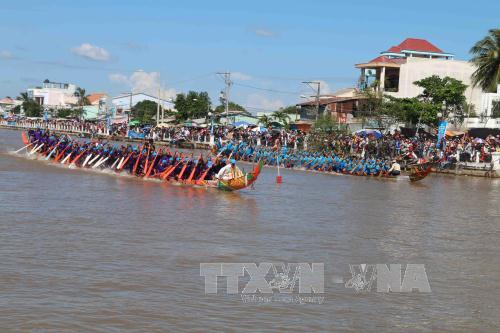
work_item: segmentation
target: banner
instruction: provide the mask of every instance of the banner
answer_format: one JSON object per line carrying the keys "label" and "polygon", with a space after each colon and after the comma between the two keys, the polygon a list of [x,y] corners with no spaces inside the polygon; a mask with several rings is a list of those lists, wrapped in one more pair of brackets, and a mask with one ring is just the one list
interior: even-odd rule
{"label": "banner", "polygon": [[140,133],[133,131],[129,131],[128,133],[128,137],[134,139],[144,139],[145,137],[144,133]]}
{"label": "banner", "polygon": [[441,148],[441,141],[445,136],[447,126],[448,122],[444,120],[440,120],[438,124],[438,130],[437,147],[440,148]]}

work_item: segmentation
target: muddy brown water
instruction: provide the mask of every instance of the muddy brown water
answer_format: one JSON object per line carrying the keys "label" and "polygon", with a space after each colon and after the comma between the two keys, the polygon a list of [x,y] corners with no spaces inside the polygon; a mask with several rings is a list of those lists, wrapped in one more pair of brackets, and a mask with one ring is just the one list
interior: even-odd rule
{"label": "muddy brown water", "polygon": [[[175,186],[122,176],[62,168],[8,153],[21,146],[20,132],[0,129],[0,332],[7,332],[330,332],[427,332],[494,332],[500,330],[500,204],[500,181],[479,178],[431,176],[418,184],[282,170],[283,185],[275,185],[276,170],[265,168],[254,188],[234,193]],[[324,304],[244,303],[239,295],[205,294],[204,278],[200,274],[200,262],[250,263],[273,262],[316,262],[325,264]],[[342,283],[350,278],[349,263],[409,263],[424,264],[432,293],[357,293]]]}

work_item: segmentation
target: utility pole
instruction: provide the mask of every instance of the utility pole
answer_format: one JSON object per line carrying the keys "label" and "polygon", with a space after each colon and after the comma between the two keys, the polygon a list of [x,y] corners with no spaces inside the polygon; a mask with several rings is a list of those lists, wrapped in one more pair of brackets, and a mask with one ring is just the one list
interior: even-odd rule
{"label": "utility pole", "polygon": [[231,73],[229,72],[218,72],[217,74],[223,77],[225,84],[224,101],[225,99],[225,106],[226,122],[226,126],[229,122],[229,117],[228,119],[229,111],[229,98],[230,88],[232,84],[231,77]]}
{"label": "utility pole", "polygon": [[157,127],[159,123],[160,111],[160,100],[161,86],[161,82],[159,77],[158,84],[159,84],[158,89],[157,105],[156,122]]}
{"label": "utility pole", "polygon": [[156,121],[157,127],[159,123],[160,113],[160,94],[161,88],[158,88],[157,106]]}
{"label": "utility pole", "polygon": [[[164,119],[165,105],[162,104],[161,113],[161,121],[162,125],[164,123]],[[165,85],[164,81],[162,85]]]}
{"label": "utility pole", "polygon": [[[301,83],[306,84],[312,89],[312,90],[316,92],[316,121],[318,120],[320,103],[320,88],[321,82],[317,81],[304,81]],[[316,85],[316,88],[312,86],[312,85]]]}
{"label": "utility pole", "polygon": [[130,130],[130,120],[132,109],[132,104],[133,92],[131,89],[130,93],[129,106],[129,111],[127,115],[127,131],[126,136],[128,137]]}

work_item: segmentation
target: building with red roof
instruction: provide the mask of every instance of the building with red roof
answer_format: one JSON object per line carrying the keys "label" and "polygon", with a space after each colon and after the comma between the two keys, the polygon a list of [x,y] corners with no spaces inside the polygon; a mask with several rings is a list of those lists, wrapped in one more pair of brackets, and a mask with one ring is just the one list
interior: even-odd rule
{"label": "building with red roof", "polygon": [[[424,59],[453,60],[455,55],[442,51],[441,49],[425,39],[411,38],[407,38],[397,46],[392,46],[387,50],[380,53],[382,54],[366,63],[356,64],[356,67],[361,69],[362,75],[362,82],[359,84],[367,84],[371,75],[379,82],[381,86],[389,92],[397,91],[400,71],[401,66],[407,63],[408,59],[417,58]],[[368,79],[363,80],[368,72]]]}
{"label": "building with red roof", "polygon": [[435,45],[424,39],[411,38],[407,38],[402,42],[399,45],[390,47],[387,51],[382,52],[381,54],[389,57],[404,58],[409,57],[413,57],[436,58],[453,59],[454,55],[443,51]]}
{"label": "building with red roof", "polygon": [[372,87],[377,93],[402,98],[410,98],[418,96],[422,92],[421,88],[416,86],[413,82],[435,75],[442,77],[448,76],[461,81],[468,86],[465,94],[468,102],[476,106],[476,110],[481,104],[482,89],[472,86],[471,75],[475,69],[473,65],[467,61],[455,60],[453,54],[445,51],[425,39],[407,38],[399,44],[381,52],[380,55],[365,63],[359,63],[354,66],[361,71],[358,86],[359,90],[364,90],[368,87]]}
{"label": "building with red roof", "polygon": [[[445,51],[427,40],[415,38],[406,38],[402,42],[383,51],[376,57],[365,63],[359,63],[354,66],[361,71],[357,89],[347,94],[322,95],[316,100],[310,100],[296,105],[302,121],[312,121],[319,115],[329,114],[335,118],[339,124],[348,123],[351,127],[359,121],[359,115],[366,113],[366,96],[361,92],[369,87],[380,95],[386,95],[401,98],[411,98],[419,96],[423,89],[417,86],[413,82],[435,75],[442,77],[450,77],[462,81],[467,87],[465,95],[468,104],[472,105],[476,113],[485,117],[491,117],[492,100],[500,99],[499,95],[486,96],[479,87],[475,87],[471,81],[471,76],[475,69],[474,65],[467,61],[455,60],[453,54]],[[465,121],[466,126],[471,126],[470,120]]]}
{"label": "building with red roof", "polygon": [[107,95],[106,93],[93,93],[87,96],[86,97],[90,105],[99,105],[100,101],[108,96]]}
{"label": "building with red roof", "polygon": [[0,113],[10,112],[14,107],[21,104],[21,101],[16,100],[9,97],[5,97],[0,99]]}

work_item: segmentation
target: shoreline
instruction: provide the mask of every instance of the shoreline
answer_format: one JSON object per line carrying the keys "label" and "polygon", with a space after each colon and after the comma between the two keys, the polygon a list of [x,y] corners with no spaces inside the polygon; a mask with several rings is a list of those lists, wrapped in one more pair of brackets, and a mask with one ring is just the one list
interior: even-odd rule
{"label": "shoreline", "polygon": [[[500,178],[500,173],[494,170],[490,170],[489,163],[482,163],[481,168],[466,168],[462,165],[458,165],[453,169],[439,169],[433,168],[431,173],[441,174],[451,176],[466,176],[488,178],[494,178],[492,179]],[[190,142],[182,142],[182,143],[174,146],[183,149],[199,149],[210,150],[210,144]],[[140,143],[144,141],[144,139],[135,139],[126,137],[102,135],[102,133],[94,136],[100,139],[106,139],[116,141]],[[86,138],[90,138],[89,134],[82,132],[78,132],[58,130],[50,130],[55,133],[75,135],[82,135]],[[0,124],[0,129],[4,129],[20,131],[27,130],[26,128],[18,126]],[[173,145],[169,142],[159,140],[154,141],[156,145],[173,147]],[[282,169],[300,171],[307,171],[314,172],[311,170],[305,170],[289,168],[284,168]],[[333,172],[320,172],[326,174],[341,175],[345,176],[346,175]],[[267,168],[278,168],[275,166],[263,165]],[[373,178],[378,178],[376,177],[362,176],[364,177]]]}

